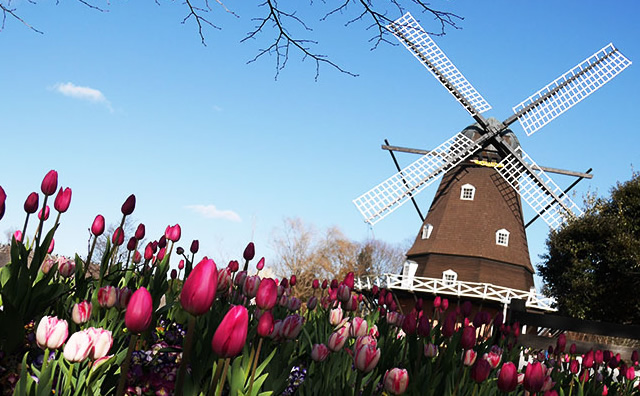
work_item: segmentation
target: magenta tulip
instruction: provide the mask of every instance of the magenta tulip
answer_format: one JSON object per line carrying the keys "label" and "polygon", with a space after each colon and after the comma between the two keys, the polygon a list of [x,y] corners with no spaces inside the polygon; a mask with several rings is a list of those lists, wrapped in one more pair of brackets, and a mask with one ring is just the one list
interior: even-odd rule
{"label": "magenta tulip", "polygon": [[403,394],[406,390],[408,385],[409,379],[408,373],[406,369],[394,368],[390,370],[387,370],[383,378],[384,388],[386,391],[394,395],[399,395]]}
{"label": "magenta tulip", "polygon": [[345,278],[343,282],[351,291],[354,287],[354,274],[353,272],[349,272],[345,277]]}
{"label": "magenta tulip", "polygon": [[260,283],[256,295],[256,304],[259,308],[264,310],[268,310],[274,307],[276,303],[277,299],[277,286],[275,282],[272,278],[264,278]]}
{"label": "magenta tulip", "polygon": [[153,310],[153,305],[152,298],[149,292],[145,287],[141,287],[133,293],[127,306],[127,309],[125,315],[125,324],[129,331],[133,333],[142,333],[150,326]]}
{"label": "magenta tulip", "polygon": [[181,235],[181,228],[179,224],[177,224],[173,226],[167,226],[165,233],[165,238],[173,242],[177,242],[180,239]]}
{"label": "magenta tulip", "polygon": [[314,289],[318,289],[320,285],[320,283],[318,279],[314,279],[312,282],[312,288]]}
{"label": "magenta tulip", "polygon": [[31,214],[35,213],[37,211],[39,198],[38,194],[34,192],[32,192],[27,198],[25,201],[24,205],[24,209],[26,213]]}
{"label": "magenta tulip", "polygon": [[235,272],[239,270],[239,264],[237,260],[231,260],[228,265],[227,267],[230,271],[231,272]]}
{"label": "magenta tulip", "polygon": [[474,327],[470,325],[469,326],[465,326],[462,330],[461,343],[461,345],[465,350],[473,348],[474,345],[475,347],[476,341],[476,331]]}
{"label": "magenta tulip", "polygon": [[518,374],[517,369],[514,363],[510,362],[505,362],[500,371],[497,382],[498,389],[504,392],[511,392],[515,390],[518,384]]}
{"label": "magenta tulip", "polygon": [[6,194],[1,185],[0,188],[0,218],[1,220],[5,212],[5,208]]}
{"label": "magenta tulip", "polygon": [[48,220],[50,213],[50,209],[48,205],[46,205],[44,209],[44,220],[43,217],[43,209],[40,210],[38,214],[38,219],[46,221]]}
{"label": "magenta tulip", "polygon": [[53,252],[55,245],[55,238],[54,240],[52,237],[51,242],[47,250],[47,253],[51,254]]}
{"label": "magenta tulip", "polygon": [[18,242],[22,242],[23,235],[21,230],[16,230],[13,235],[13,238]]}
{"label": "magenta tulip", "polygon": [[258,262],[256,266],[256,269],[259,271],[263,269],[265,264],[265,259],[263,256]]}
{"label": "magenta tulip", "polygon": [[544,370],[540,362],[536,362],[528,364],[525,370],[525,375],[523,384],[525,389],[532,393],[536,393],[540,391],[544,383],[545,375]]}
{"label": "magenta tulip", "polygon": [[54,170],[50,170],[45,176],[42,182],[41,187],[42,192],[47,196],[50,196],[56,193],[57,188],[58,180],[58,173]]}
{"label": "magenta tulip", "polygon": [[138,241],[142,240],[145,236],[146,232],[145,225],[141,223],[140,223],[137,228],[134,235],[135,239],[139,240]]}
{"label": "magenta tulip", "polygon": [[154,254],[153,246],[152,243],[148,243],[146,247],[145,248],[144,259],[148,261],[152,259]]}
{"label": "magenta tulip", "polygon": [[212,305],[216,294],[218,282],[218,271],[213,260],[204,257],[193,269],[185,281],[181,292],[180,299],[182,305],[185,310],[193,315],[198,316],[208,312]]}
{"label": "magenta tulip", "polygon": [[115,246],[119,246],[123,244],[124,242],[124,232],[122,228],[123,227],[118,227],[114,232],[112,236],[112,244]]}
{"label": "magenta tulip", "polygon": [[243,258],[247,261],[249,261],[253,259],[255,255],[255,247],[253,242],[249,242],[245,249],[243,253]]}
{"label": "magenta tulip", "polygon": [[72,194],[72,190],[69,188],[64,189],[61,187],[55,199],[54,203],[54,207],[58,212],[63,213],[67,211],[70,205],[71,198]]}
{"label": "magenta tulip", "polygon": [[260,317],[257,328],[257,332],[260,337],[267,337],[271,335],[273,331],[274,327],[274,318],[271,311],[265,311]]}
{"label": "magenta tulip", "polygon": [[44,316],[40,321],[36,330],[36,341],[38,346],[42,349],[58,349],[66,341],[68,334],[68,323],[64,320],[59,319],[56,317]]}
{"label": "magenta tulip", "polygon": [[245,343],[248,329],[248,313],[246,308],[240,305],[236,305],[229,310],[216,330],[212,339],[212,349],[215,354],[222,358],[226,358],[233,357],[241,353]]}
{"label": "magenta tulip", "polygon": [[91,231],[94,236],[100,236],[104,232],[105,226],[105,219],[101,214],[97,215],[92,224]]}

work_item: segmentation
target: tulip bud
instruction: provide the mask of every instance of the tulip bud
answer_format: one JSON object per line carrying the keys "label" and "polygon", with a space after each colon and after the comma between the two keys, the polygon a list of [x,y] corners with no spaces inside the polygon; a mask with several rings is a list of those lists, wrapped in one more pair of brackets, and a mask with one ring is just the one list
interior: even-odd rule
{"label": "tulip bud", "polygon": [[463,364],[466,366],[471,366],[475,363],[477,356],[477,352],[476,352],[472,349],[468,349],[464,351],[463,360]]}
{"label": "tulip bud", "polygon": [[144,259],[147,260],[147,261],[152,259],[154,254],[153,247],[151,243],[149,243],[145,248]]}
{"label": "tulip bud", "polygon": [[26,213],[31,214],[35,213],[37,211],[38,207],[38,202],[39,198],[37,193],[33,192],[26,198],[24,205],[24,209]]}
{"label": "tulip bud", "polygon": [[239,267],[239,265],[238,261],[234,260],[231,260],[229,263],[227,268],[231,271],[229,272],[234,272],[238,271]]}
{"label": "tulip bud", "polygon": [[336,326],[341,323],[343,316],[343,312],[342,310],[340,307],[333,309],[329,312],[329,321],[332,326]]}
{"label": "tulip bud", "polygon": [[47,253],[50,254],[53,252],[55,245],[55,241],[52,237],[51,242],[47,250]]}
{"label": "tulip bud", "polygon": [[256,295],[256,304],[260,309],[264,310],[268,310],[274,307],[277,301],[277,287],[275,281],[271,278],[264,278],[260,283]]}
{"label": "tulip bud", "polygon": [[406,390],[408,385],[409,379],[408,373],[406,369],[395,368],[386,371],[383,381],[385,390],[390,393],[394,395],[399,395],[403,394]]}
{"label": "tulip bud", "polygon": [[582,361],[582,365],[586,368],[592,368],[594,364],[594,353],[592,349],[591,349],[584,355]]}
{"label": "tulip bud", "polygon": [[127,245],[127,250],[130,251],[131,251],[135,250],[137,244],[137,240],[135,237],[131,237],[128,242]]}
{"label": "tulip bud", "polygon": [[354,364],[357,369],[365,373],[367,373],[373,370],[377,364],[379,360],[381,355],[381,351],[373,345],[369,344],[365,344],[360,347],[355,353],[354,358]]}
{"label": "tulip bud", "polygon": [[68,278],[72,276],[75,272],[75,262],[72,260],[61,256],[57,260],[58,266],[58,270],[59,274],[65,278]]}
{"label": "tulip bud", "polygon": [[112,236],[112,244],[115,246],[119,246],[123,244],[124,240],[124,231],[122,227],[118,227],[114,232]]}
{"label": "tulip bud", "polygon": [[41,186],[41,190],[46,196],[50,196],[56,193],[58,180],[58,173],[54,170],[50,170],[45,176],[42,182]]}
{"label": "tulip bud", "polygon": [[139,240],[138,241],[142,240],[145,236],[146,231],[145,226],[143,223],[140,223],[137,228],[134,235],[135,239]]}
{"label": "tulip bud", "polygon": [[450,337],[454,334],[456,320],[456,316],[455,312],[450,312],[447,316],[442,327],[442,334],[446,337]]}
{"label": "tulip bud", "polygon": [[13,235],[13,238],[18,242],[22,242],[22,240],[23,236],[21,231],[20,230],[16,230]]}
{"label": "tulip bud", "polygon": [[116,304],[118,308],[122,309],[126,308],[132,295],[132,291],[129,288],[125,287],[124,288],[118,289],[116,291],[117,304]]}
{"label": "tulip bud", "polygon": [[170,274],[171,279],[174,280],[177,278],[177,271],[176,269],[172,269],[171,273]]}
{"label": "tulip bud", "polygon": [[447,310],[449,305],[449,303],[448,299],[444,298],[446,299],[442,299],[440,306],[440,311],[443,312]]}
{"label": "tulip bud", "polygon": [[97,215],[92,224],[91,231],[94,236],[99,236],[104,232],[105,226],[105,220],[103,216],[99,214],[100,215]]}
{"label": "tulip bud", "polygon": [[190,251],[192,254],[196,254],[199,250],[199,241],[197,240],[193,240],[190,247]]}
{"label": "tulip bud", "polygon": [[311,296],[308,301],[307,304],[307,309],[309,310],[313,310],[316,308],[318,300],[317,297],[313,296]]}
{"label": "tulip bud", "polygon": [[518,383],[518,374],[517,369],[514,363],[510,362],[503,363],[503,365],[498,376],[497,385],[499,390],[506,393],[514,391],[517,387]]}
{"label": "tulip bud", "polygon": [[99,359],[106,356],[113,344],[112,332],[101,328],[95,328],[91,327],[85,330],[85,331],[89,336],[91,340],[91,346],[89,354],[90,358],[93,360]]}
{"label": "tulip bud", "polygon": [[264,311],[260,317],[257,328],[257,332],[260,337],[267,337],[271,335],[273,331],[274,327],[274,319],[271,311]]}
{"label": "tulip bud", "polygon": [[296,275],[292,275],[289,282],[291,287],[294,287],[297,282],[297,278]]}
{"label": "tulip bud", "polygon": [[133,293],[127,306],[127,309],[125,315],[125,324],[129,331],[133,333],[142,333],[150,326],[153,309],[153,304],[151,296],[147,289],[143,287],[141,287]]}
{"label": "tulip bud", "polygon": [[178,269],[180,270],[184,269],[184,265],[185,265],[184,259],[181,259],[178,264]]}
{"label": "tulip bud", "polygon": [[57,259],[54,258],[50,256],[49,256],[45,258],[41,267],[41,269],[44,274],[48,274],[51,269],[53,265],[58,263]]}
{"label": "tulip bud", "polygon": [[134,211],[136,202],[135,194],[131,194],[125,201],[121,207],[121,211],[124,216],[128,216],[129,215]]}
{"label": "tulip bud", "polygon": [[348,302],[351,297],[351,292],[347,285],[341,284],[338,288],[337,297],[339,301],[344,302]]}
{"label": "tulip bud", "polygon": [[601,350],[596,350],[594,354],[594,360],[596,365],[599,365],[603,363],[604,359],[603,351]]}
{"label": "tulip bud", "polygon": [[626,369],[625,376],[627,380],[632,381],[635,379],[635,367],[631,366]]}
{"label": "tulip bud", "polygon": [[179,247],[176,248],[176,254],[181,255],[185,254],[184,253],[184,248],[179,246]]}
{"label": "tulip bud", "polygon": [[422,314],[419,319],[418,321],[417,330],[417,334],[421,337],[428,338],[430,334],[431,327],[428,316],[425,312],[422,312]]}
{"label": "tulip bud", "polygon": [[260,271],[264,268],[265,263],[265,259],[263,256],[258,262],[256,266],[257,270]]}
{"label": "tulip bud", "polygon": [[48,220],[50,212],[50,210],[48,205],[46,205],[44,209],[44,220],[43,217],[43,210],[41,209],[38,214],[38,219],[46,221]]}
{"label": "tulip bud", "polygon": [[165,238],[173,242],[177,242],[180,239],[181,235],[181,228],[179,224],[177,224],[173,226],[167,226],[165,233]]}
{"label": "tulip bud", "polygon": [[319,280],[318,279],[314,279],[312,282],[312,287],[314,290],[319,288],[320,284]]}
{"label": "tulip bud", "polygon": [[286,317],[283,322],[281,330],[282,336],[290,340],[295,339],[299,334],[301,332],[304,320],[300,315],[295,314]]}
{"label": "tulip bud", "polygon": [[576,360],[571,360],[569,367],[569,371],[573,374],[575,375],[576,374],[579,372],[579,362]]}
{"label": "tulip bud", "polygon": [[158,261],[162,261],[164,258],[166,254],[166,247],[164,247],[160,249],[156,257]]}
{"label": "tulip bud", "polygon": [[474,327],[472,326],[467,326],[463,328],[462,332],[461,341],[461,345],[465,350],[473,348],[474,345],[475,347],[476,341],[476,331]]}
{"label": "tulip bud", "polygon": [[64,348],[63,354],[66,360],[72,362],[80,362],[86,359],[89,355],[93,346],[91,338],[88,332],[84,331],[79,331],[71,335]]}
{"label": "tulip bud", "polygon": [[328,356],[330,351],[329,350],[326,345],[322,344],[314,344],[312,348],[311,355],[312,360],[316,362],[321,362],[325,360]]}
{"label": "tulip bud", "polygon": [[36,330],[36,342],[41,349],[58,349],[66,341],[68,334],[68,323],[64,320],[59,319],[56,317],[44,316],[40,321]]}
{"label": "tulip bud", "polygon": [[331,351],[336,352],[340,351],[343,347],[348,337],[348,327],[343,326],[331,334],[329,337],[327,344],[328,347]]}
{"label": "tulip bud", "polygon": [[255,247],[253,242],[249,242],[245,249],[243,253],[243,258],[247,261],[249,261],[253,259],[255,255]]}
{"label": "tulip bud", "polygon": [[70,188],[64,189],[61,187],[55,199],[54,203],[54,207],[59,213],[63,213],[67,211],[70,205],[71,198],[72,192]]}
{"label": "tulip bud", "polygon": [[301,308],[301,300],[296,297],[292,297],[288,299],[287,303],[287,307],[289,311],[294,312]]}
{"label": "tulip bud", "polygon": [[246,308],[240,305],[236,305],[229,310],[216,330],[212,340],[212,349],[214,353],[223,358],[233,357],[241,353],[245,343],[248,329],[248,313]]}
{"label": "tulip bud", "polygon": [[288,284],[288,280],[287,278],[283,278],[280,283],[280,286],[285,289],[287,289],[289,285]]}
{"label": "tulip bud", "polygon": [[562,333],[557,337],[556,348],[558,353],[562,353],[565,351],[566,345],[566,335],[563,333]]}
{"label": "tulip bud", "polygon": [[6,194],[1,185],[0,188],[0,218],[1,220],[5,212],[5,208]]}
{"label": "tulip bud", "polygon": [[411,312],[405,316],[401,326],[402,330],[408,335],[412,335],[416,333],[417,324],[417,320],[415,311]]}
{"label": "tulip bud", "polygon": [[325,279],[324,281],[323,279],[322,286],[321,284],[323,290],[326,290],[328,285],[328,281]]}
{"label": "tulip bud", "polygon": [[482,359],[478,359],[472,367],[471,372],[471,378],[477,383],[481,383],[485,381],[488,377],[491,370],[491,366],[486,360]]}
{"label": "tulip bud", "polygon": [[211,307],[216,294],[218,279],[218,271],[214,261],[205,257],[195,266],[185,281],[181,292],[180,299],[182,305],[185,310],[193,315],[198,316],[207,312]]}
{"label": "tulip bud", "polygon": [[367,321],[360,317],[354,317],[351,321],[350,332],[350,336],[353,337],[358,337],[367,335],[368,327]]}
{"label": "tulip bud", "polygon": [[73,322],[79,325],[88,321],[91,315],[92,310],[92,306],[91,302],[87,301],[83,301],[74,305],[72,311],[72,318]]}
{"label": "tulip bud", "polygon": [[432,343],[429,343],[424,345],[424,353],[425,357],[430,358],[437,356],[438,352],[438,346]]}
{"label": "tulip bud", "polygon": [[167,243],[167,239],[165,235],[162,235],[159,239],[157,243],[157,247],[161,249],[166,247]]}
{"label": "tulip bud", "polygon": [[106,308],[110,308],[115,306],[117,299],[117,295],[116,288],[112,286],[103,286],[98,291],[98,302],[101,307]]}
{"label": "tulip bud", "polygon": [[525,375],[523,384],[524,388],[530,392],[535,393],[539,392],[541,390],[544,383],[545,374],[541,363],[536,361],[528,364],[525,370]]}

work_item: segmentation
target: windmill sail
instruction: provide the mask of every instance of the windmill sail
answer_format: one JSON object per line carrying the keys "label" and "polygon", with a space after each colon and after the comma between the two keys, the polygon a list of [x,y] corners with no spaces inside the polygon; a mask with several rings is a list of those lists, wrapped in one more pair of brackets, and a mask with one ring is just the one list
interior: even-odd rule
{"label": "windmill sail", "polygon": [[414,55],[441,83],[462,105],[473,116],[490,109],[490,105],[467,80],[412,16],[410,12],[406,14],[389,25],[389,29],[407,49],[411,51]]}
{"label": "windmill sail", "polygon": [[[557,229],[565,220],[569,216],[582,216],[582,211],[553,181],[522,149],[518,148],[520,159],[516,158],[512,153],[502,160],[496,170],[519,194],[524,201],[553,229]],[[530,172],[534,172],[537,177],[533,176]],[[541,187],[540,181],[546,185]],[[528,169],[523,163],[528,165]]]}
{"label": "windmill sail", "polygon": [[519,121],[527,135],[531,135],[604,85],[630,65],[631,61],[622,54],[613,45],[609,44],[513,108],[515,116]]}
{"label": "windmill sail", "polygon": [[353,201],[367,223],[374,224],[405,203],[413,195],[421,191],[432,183],[442,174],[455,166],[481,147],[460,132],[448,140],[430,152]]}

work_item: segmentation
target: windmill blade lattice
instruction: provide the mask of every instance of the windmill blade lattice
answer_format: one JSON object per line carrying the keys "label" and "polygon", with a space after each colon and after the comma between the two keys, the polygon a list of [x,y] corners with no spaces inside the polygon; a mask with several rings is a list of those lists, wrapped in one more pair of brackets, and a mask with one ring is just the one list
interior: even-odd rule
{"label": "windmill blade lattice", "polygon": [[548,175],[538,167],[528,154],[523,151],[522,148],[518,148],[521,160],[525,162],[537,175],[546,185],[546,187],[552,190],[560,199],[565,207],[569,209],[573,213],[566,213],[560,202],[556,201],[552,195],[548,194],[542,186],[531,176],[529,172],[519,159],[512,154],[509,155],[500,162],[501,166],[496,167],[497,172],[517,191],[523,200],[527,202],[538,215],[553,229],[557,229],[565,220],[567,216],[581,216],[583,211],[558,187]]}
{"label": "windmill blade lattice", "polygon": [[601,87],[629,66],[632,63],[611,44],[609,44],[519,104],[512,109],[527,135],[531,135]]}
{"label": "windmill blade lattice", "polygon": [[411,51],[414,55],[466,109],[473,117],[491,108],[488,103],[460,72],[412,16],[410,12],[406,14],[389,25],[389,29],[407,49]]}
{"label": "windmill blade lattice", "polygon": [[416,194],[431,184],[443,173],[454,167],[471,154],[480,149],[480,146],[461,133],[458,133],[426,155],[422,157],[369,191],[352,201],[364,217],[367,223],[374,224],[408,201],[411,196]]}

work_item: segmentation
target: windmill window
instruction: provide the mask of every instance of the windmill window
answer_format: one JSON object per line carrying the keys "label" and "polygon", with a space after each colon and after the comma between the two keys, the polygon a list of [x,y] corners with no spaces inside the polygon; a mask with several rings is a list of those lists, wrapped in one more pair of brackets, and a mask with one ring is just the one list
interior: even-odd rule
{"label": "windmill window", "polygon": [[510,232],[505,229],[501,229],[496,232],[496,244],[499,245],[504,246],[508,246],[509,240],[509,236]]}
{"label": "windmill window", "polygon": [[433,230],[433,225],[428,223],[423,225],[421,238],[424,239],[429,239],[430,236]]}
{"label": "windmill window", "polygon": [[474,186],[470,184],[466,184],[461,187],[461,194],[460,199],[463,200],[472,200],[474,199],[475,191],[476,190]]}
{"label": "windmill window", "polygon": [[457,273],[450,269],[443,272],[443,282],[445,286],[451,286],[455,284],[457,280]]}

